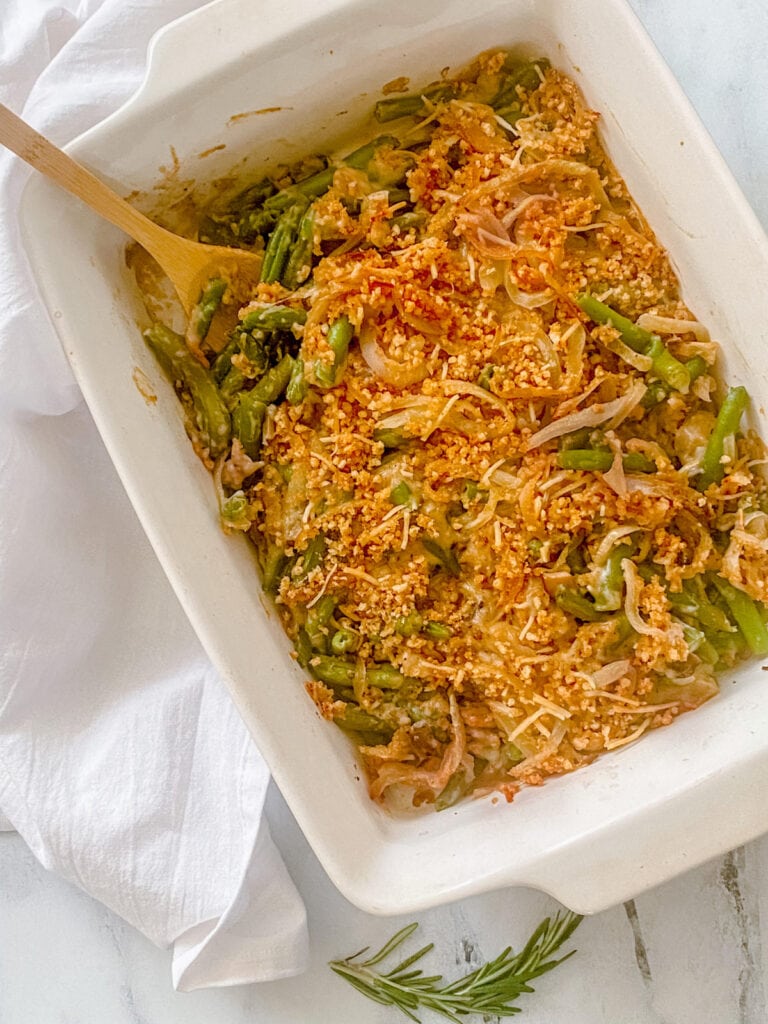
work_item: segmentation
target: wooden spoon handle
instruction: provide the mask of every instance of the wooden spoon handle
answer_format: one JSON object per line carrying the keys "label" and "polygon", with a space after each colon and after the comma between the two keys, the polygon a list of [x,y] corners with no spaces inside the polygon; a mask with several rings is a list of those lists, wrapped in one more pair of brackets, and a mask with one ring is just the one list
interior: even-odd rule
{"label": "wooden spoon handle", "polygon": [[166,236],[170,234],[141,214],[89,171],[40,134],[6,107],[0,103],[0,142],[41,173],[84,202],[96,212],[132,237],[154,255],[159,245],[167,244]]}

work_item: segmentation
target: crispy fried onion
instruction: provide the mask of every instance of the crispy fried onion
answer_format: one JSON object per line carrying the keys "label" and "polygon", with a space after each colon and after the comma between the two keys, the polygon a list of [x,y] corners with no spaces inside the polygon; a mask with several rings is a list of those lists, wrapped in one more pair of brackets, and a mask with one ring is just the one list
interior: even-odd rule
{"label": "crispy fried onion", "polygon": [[611,430],[619,425],[633,410],[645,395],[646,387],[642,381],[635,381],[624,395],[608,403],[597,403],[583,410],[568,415],[554,421],[531,436],[526,447],[529,451],[565,434],[587,427],[594,427],[606,423]]}
{"label": "crispy fried onion", "polygon": [[[432,800],[443,790],[451,777],[464,763],[468,771],[471,767],[472,760],[466,751],[466,734],[455,694],[451,693],[449,698],[452,738],[444,752],[440,766],[434,770],[430,770],[400,763],[388,763],[381,766],[370,786],[371,798],[380,800],[389,787],[398,784],[404,784],[414,789],[414,795]],[[378,749],[362,747],[363,755]]]}

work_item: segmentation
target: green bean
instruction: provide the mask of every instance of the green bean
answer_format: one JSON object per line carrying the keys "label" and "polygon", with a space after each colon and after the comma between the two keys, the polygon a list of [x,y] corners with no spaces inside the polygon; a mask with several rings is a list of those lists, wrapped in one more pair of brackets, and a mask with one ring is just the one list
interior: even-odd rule
{"label": "green bean", "polygon": [[377,664],[367,668],[366,675],[366,679],[369,684],[380,689],[398,689],[405,683],[406,677],[394,666],[390,664]]}
{"label": "green bean", "polygon": [[373,440],[382,443],[385,448],[392,449],[401,447],[407,444],[412,439],[404,435],[400,429],[394,428],[376,428],[373,433]]}
{"label": "green bean", "polygon": [[379,123],[383,123],[408,116],[419,116],[426,113],[425,98],[432,103],[439,103],[453,96],[455,88],[451,83],[443,82],[429,85],[419,94],[390,98],[378,101],[374,108],[374,116]]}
{"label": "green bean", "polygon": [[667,383],[672,389],[685,393],[689,390],[691,379],[687,366],[672,355],[658,336],[653,336],[653,341],[645,354],[652,360],[651,372],[661,380]]}
{"label": "green bean", "polygon": [[758,606],[749,595],[734,586],[722,577],[712,574],[711,580],[725,602],[738,627],[740,632],[753,654],[762,657],[768,656],[768,631]]}
{"label": "green bean", "polygon": [[285,270],[290,252],[294,244],[299,226],[309,205],[309,200],[304,196],[299,195],[294,198],[292,203],[285,209],[271,234],[264,255],[261,272],[261,282],[270,283],[281,281]]}
{"label": "green bean", "polygon": [[310,663],[310,670],[316,678],[334,688],[352,687],[357,669],[355,661],[340,658],[321,654],[313,657]]}
{"label": "green bean", "polygon": [[485,366],[478,376],[476,381],[477,385],[486,390],[490,391],[491,380],[497,368],[497,366],[493,364],[487,364]]}
{"label": "green bean", "polygon": [[507,64],[508,72],[505,76],[498,91],[491,104],[498,113],[511,106],[513,110],[520,107],[520,100],[518,89],[522,88],[528,94],[539,87],[541,83],[540,71],[545,71],[550,65],[549,59],[541,58],[531,61],[519,61],[514,58],[509,58]]}
{"label": "green bean", "polygon": [[309,664],[314,654],[311,642],[305,629],[301,627],[298,632],[295,647],[298,662],[305,670],[309,670]]}
{"label": "green bean", "polygon": [[233,434],[238,439],[249,458],[256,459],[259,453],[264,419],[266,412],[266,404],[259,399],[254,388],[251,392],[241,392],[232,414],[232,422]]}
{"label": "green bean", "polygon": [[446,624],[436,621],[429,621],[424,625],[422,630],[423,634],[433,640],[442,641],[450,639],[454,632]]}
{"label": "green bean", "polygon": [[723,460],[726,439],[737,433],[742,415],[750,399],[744,386],[730,388],[721,406],[713,429],[706,446],[701,463],[702,471],[696,481],[697,490],[704,491],[713,484],[722,482],[725,471]]}
{"label": "green bean", "polygon": [[174,381],[178,381],[189,394],[194,411],[195,424],[200,433],[203,444],[207,447],[212,458],[216,458],[225,452],[229,444],[232,426],[230,414],[224,402],[211,372],[200,364],[190,352],[183,337],[177,334],[158,322],[144,332],[145,339],[168,376]]}
{"label": "green bean", "polygon": [[290,564],[290,560],[282,548],[271,542],[268,542],[264,563],[262,584],[265,591],[269,593],[275,593]]}
{"label": "green bean", "polygon": [[253,395],[255,399],[265,404],[271,404],[277,401],[286,389],[291,378],[293,367],[293,358],[287,354],[278,364],[266,372],[262,378],[249,394]]}
{"label": "green bean", "polygon": [[454,552],[449,548],[443,547],[437,540],[427,537],[420,539],[423,546],[428,553],[439,562],[441,566],[453,576],[458,577],[460,574],[460,566],[457,558]]}
{"label": "green bean", "polygon": [[249,503],[243,491],[239,490],[226,499],[221,508],[221,518],[223,525],[233,529],[248,530],[252,524],[249,514]]}
{"label": "green bean", "polygon": [[394,627],[395,632],[404,637],[410,637],[421,631],[423,624],[423,618],[417,611],[413,610],[406,615],[400,616],[395,620]]}
{"label": "green bean", "polygon": [[470,792],[474,781],[474,773],[461,765],[451,776],[443,789],[435,799],[434,807],[437,812],[450,808]]}
{"label": "green bean", "polygon": [[405,481],[401,481],[391,488],[390,495],[390,502],[395,506],[406,506],[412,509],[415,508],[415,503],[413,493],[409,485]]}
{"label": "green bean", "polygon": [[376,745],[389,742],[394,732],[394,728],[378,718],[352,704],[347,704],[342,713],[334,718],[335,724],[344,731],[361,734],[366,745]]}
{"label": "green bean", "polygon": [[287,262],[283,278],[283,285],[289,290],[294,290],[308,278],[311,271],[314,240],[314,213],[311,207],[303,216],[299,225],[296,240]]}
{"label": "green bean", "polygon": [[260,330],[267,332],[279,330],[289,330],[298,325],[304,324],[308,315],[305,310],[282,306],[271,306],[249,311],[244,317],[240,325],[245,331]]}
{"label": "green bean", "polygon": [[[649,382],[646,393],[641,401],[641,405],[646,409],[654,408],[668,397],[673,389],[668,383],[662,380],[654,380]],[[688,371],[691,384],[710,369],[702,357],[697,356],[688,360],[684,365]]]}
{"label": "green bean", "polygon": [[233,335],[229,340],[224,349],[219,353],[214,362],[211,369],[212,374],[217,385],[221,386],[232,367],[231,358],[239,351],[238,338]]}
{"label": "green bean", "polygon": [[232,366],[220,386],[220,393],[225,401],[231,403],[234,398],[241,392],[245,385],[247,379],[244,373],[238,367]]}
{"label": "green bean", "polygon": [[596,583],[591,584],[588,588],[593,597],[595,610],[599,612],[608,611],[616,611],[621,608],[624,583],[622,564],[623,560],[632,557],[632,548],[628,545],[622,544],[613,548],[600,572]]}
{"label": "green bean", "polygon": [[690,652],[694,653],[698,651],[702,644],[706,642],[706,637],[705,632],[685,623],[682,623],[683,636]]}
{"label": "green bean", "polygon": [[341,315],[330,327],[326,340],[333,354],[333,361],[330,365],[320,360],[316,361],[314,367],[314,374],[318,384],[326,388],[334,387],[339,382],[353,334],[352,325],[346,315]]}
{"label": "green bean", "polygon": [[593,603],[574,588],[563,585],[557,589],[555,596],[556,604],[564,611],[580,620],[593,622],[602,621],[603,615],[598,611]]}
{"label": "green bean", "polygon": [[324,594],[307,612],[306,622],[304,627],[313,649],[322,653],[327,653],[329,641],[329,635],[328,624],[334,613],[337,605],[337,600],[333,595]]}
{"label": "green bean", "polygon": [[637,635],[623,611],[610,617],[610,621],[614,630],[614,638],[604,647],[603,656],[606,662],[618,659],[626,650],[629,642],[634,640]]}
{"label": "green bean", "polygon": [[[607,472],[613,464],[614,456],[611,451],[572,448],[559,451],[557,457],[557,463],[560,468],[568,470],[577,470]],[[641,453],[633,452],[622,456],[622,464],[625,471],[649,473],[657,471],[656,463]]]}
{"label": "green bean", "polygon": [[299,355],[294,361],[289,381],[286,390],[286,398],[291,405],[297,405],[304,401],[309,391],[309,386],[304,374],[304,361]]}
{"label": "green bean", "polygon": [[195,336],[199,341],[203,341],[207,335],[214,315],[221,303],[224,294],[227,288],[227,282],[220,278],[214,278],[209,281],[204,288],[197,303],[190,314],[190,319]]}
{"label": "green bean", "polygon": [[308,574],[321,565],[327,550],[327,541],[324,533],[318,533],[316,536],[310,539],[301,557],[302,564],[301,579],[305,578]]}
{"label": "green bean", "polygon": [[634,351],[649,356],[652,361],[651,371],[673,388],[684,393],[688,391],[690,384],[690,374],[686,366],[675,358],[666,348],[660,337],[641,328],[606,305],[589,295],[583,293],[577,297],[578,306],[596,323],[611,326],[618,331],[625,344]]}
{"label": "green bean", "polygon": [[354,652],[359,645],[359,637],[350,629],[343,628],[338,630],[332,635],[330,644],[331,652],[335,655],[341,655]]}

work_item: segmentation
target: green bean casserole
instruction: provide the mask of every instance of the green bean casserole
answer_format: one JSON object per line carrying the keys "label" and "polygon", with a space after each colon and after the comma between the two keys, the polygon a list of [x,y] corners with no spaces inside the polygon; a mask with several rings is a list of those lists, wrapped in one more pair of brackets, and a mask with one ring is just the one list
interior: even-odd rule
{"label": "green bean casserole", "polygon": [[[467,70],[404,96],[395,81],[373,113],[388,131],[341,158],[311,157],[295,167],[280,167],[234,195],[221,192],[199,216],[199,240],[262,252],[261,278],[242,305],[225,277],[207,284],[183,338],[157,320],[145,335],[187,410],[188,434],[214,478],[226,530],[247,532],[317,709],[355,742],[372,797],[448,808],[468,793],[513,796],[521,787],[578,768],[697,707],[718,693],[717,675],[748,656],[768,656],[768,516],[763,443],[742,421],[749,399],[743,387],[721,388],[716,376],[717,344],[684,303],[671,264],[600,144],[597,113],[587,108],[574,82],[543,59],[527,61],[502,51],[481,54]],[[223,336],[210,325],[231,317]]]}

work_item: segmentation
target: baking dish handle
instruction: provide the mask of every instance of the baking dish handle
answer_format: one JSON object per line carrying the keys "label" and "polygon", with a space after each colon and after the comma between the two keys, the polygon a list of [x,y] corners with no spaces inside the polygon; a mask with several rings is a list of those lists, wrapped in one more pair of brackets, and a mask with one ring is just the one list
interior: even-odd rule
{"label": "baking dish handle", "polygon": [[208,79],[243,56],[243,27],[258,17],[258,31],[262,45],[275,41],[316,20],[343,11],[352,5],[353,0],[316,0],[308,7],[305,0],[283,0],[277,5],[260,5],[256,15],[253,0],[214,0],[168,24],[156,32],[149,44],[146,73],[142,84],[123,110],[139,101],[142,106],[159,103],[195,84],[199,89],[202,67]]}

